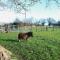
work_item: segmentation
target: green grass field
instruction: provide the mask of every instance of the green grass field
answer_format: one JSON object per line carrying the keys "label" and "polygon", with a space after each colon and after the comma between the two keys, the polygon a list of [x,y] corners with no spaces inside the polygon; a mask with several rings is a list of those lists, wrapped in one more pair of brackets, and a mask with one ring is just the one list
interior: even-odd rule
{"label": "green grass field", "polygon": [[34,37],[30,38],[26,41],[22,41],[18,42],[17,37],[18,33],[16,32],[2,33],[0,33],[0,45],[4,46],[6,48],[12,52],[18,59],[19,60],[60,60],[60,29],[59,29],[52,31],[51,30],[47,31],[39,31],[38,29],[37,33],[33,28],[33,33]]}

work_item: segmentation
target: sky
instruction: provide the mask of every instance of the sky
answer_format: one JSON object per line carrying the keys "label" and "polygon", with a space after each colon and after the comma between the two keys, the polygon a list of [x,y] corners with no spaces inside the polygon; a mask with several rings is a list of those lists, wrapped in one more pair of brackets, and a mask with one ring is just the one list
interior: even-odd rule
{"label": "sky", "polygon": [[57,7],[55,3],[51,2],[53,3],[49,3],[51,4],[46,8],[45,7],[45,1],[43,4],[39,4],[39,3],[34,6],[31,12],[31,14],[33,17],[40,18],[46,18],[51,17],[58,20],[59,18],[60,20],[60,8]]}
{"label": "sky", "polygon": [[[45,19],[50,17],[56,19],[54,20],[59,20],[60,18],[60,8],[57,7],[56,2],[54,2],[51,0],[51,2],[50,2],[48,7],[46,9],[46,0],[42,0],[41,2],[44,2],[42,4],[38,3],[31,7],[30,8],[30,9],[27,13],[26,11],[26,16],[28,18],[32,17],[38,19],[45,18]],[[1,5],[0,8],[0,23],[8,23],[13,22],[16,18],[20,18],[18,19],[23,20],[25,17],[25,15],[24,14],[16,13],[15,11],[8,9],[10,8],[3,9]],[[4,2],[4,0],[1,1]],[[6,2],[5,1],[5,3],[6,3]],[[7,2],[7,4],[8,4],[8,3]]]}

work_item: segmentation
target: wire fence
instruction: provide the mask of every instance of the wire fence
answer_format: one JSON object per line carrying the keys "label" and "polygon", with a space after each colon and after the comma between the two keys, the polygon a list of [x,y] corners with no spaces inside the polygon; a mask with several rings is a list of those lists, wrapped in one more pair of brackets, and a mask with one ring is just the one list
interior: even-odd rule
{"label": "wire fence", "polygon": [[8,25],[10,26],[5,27],[7,26],[0,26],[0,32],[7,32],[5,31],[12,32],[22,32],[33,31],[33,30],[37,32],[38,31],[52,31],[60,29],[60,26],[34,26],[36,25],[28,26],[22,26],[12,25]]}

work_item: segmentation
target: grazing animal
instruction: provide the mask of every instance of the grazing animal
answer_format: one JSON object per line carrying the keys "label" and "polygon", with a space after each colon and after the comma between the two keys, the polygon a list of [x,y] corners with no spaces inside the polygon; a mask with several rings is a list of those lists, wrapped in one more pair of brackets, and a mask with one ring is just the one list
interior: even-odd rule
{"label": "grazing animal", "polygon": [[18,40],[22,39],[26,40],[30,37],[33,37],[33,33],[31,32],[28,32],[24,33],[19,33],[18,36]]}

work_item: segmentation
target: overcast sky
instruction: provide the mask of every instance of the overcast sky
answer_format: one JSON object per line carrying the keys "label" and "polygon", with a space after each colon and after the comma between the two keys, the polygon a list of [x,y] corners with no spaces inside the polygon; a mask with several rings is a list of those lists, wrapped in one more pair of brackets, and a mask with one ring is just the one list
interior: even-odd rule
{"label": "overcast sky", "polygon": [[[44,3],[40,4],[39,3],[32,7],[31,7],[30,11],[27,12],[27,18],[32,17],[41,19],[39,18],[46,18],[50,17],[55,19],[56,20],[60,19],[60,8],[57,7],[55,2],[52,1],[49,6],[49,7],[46,8],[45,5],[46,1],[45,3],[46,0],[42,0],[43,2]],[[2,9],[1,5],[0,7],[0,22],[6,22],[7,23],[12,22],[16,19],[14,18],[20,18],[18,19],[23,20],[24,19],[24,15],[22,14],[16,13],[13,11],[11,10],[10,12],[10,9]]]}

